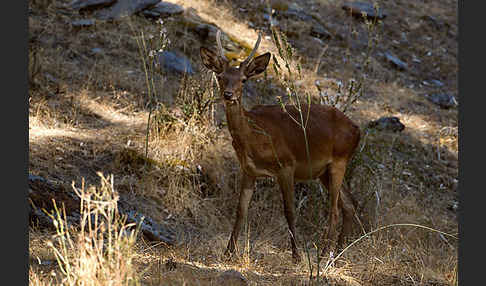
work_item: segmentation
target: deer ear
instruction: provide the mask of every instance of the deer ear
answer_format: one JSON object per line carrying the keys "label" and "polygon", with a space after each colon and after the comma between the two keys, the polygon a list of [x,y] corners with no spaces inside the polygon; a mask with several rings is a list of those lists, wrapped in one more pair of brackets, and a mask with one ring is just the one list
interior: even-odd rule
{"label": "deer ear", "polygon": [[271,54],[268,52],[264,54],[257,57],[250,61],[250,62],[247,66],[244,71],[246,77],[249,78],[253,76],[257,75],[263,72],[264,72],[268,65],[270,58]]}
{"label": "deer ear", "polygon": [[214,52],[204,47],[200,47],[200,54],[202,62],[206,68],[210,69],[218,74],[222,72],[223,71],[225,66],[225,62]]}

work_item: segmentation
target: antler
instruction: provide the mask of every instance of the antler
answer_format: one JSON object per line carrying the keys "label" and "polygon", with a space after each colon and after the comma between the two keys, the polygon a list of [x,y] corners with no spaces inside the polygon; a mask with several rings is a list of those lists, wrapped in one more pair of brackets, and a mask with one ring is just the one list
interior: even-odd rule
{"label": "antler", "polygon": [[219,53],[221,58],[222,58],[227,61],[228,61],[224,54],[224,51],[222,47],[221,40],[221,30],[218,29],[216,37],[218,48]]}
{"label": "antler", "polygon": [[249,55],[240,65],[240,67],[246,67],[247,63],[248,64],[255,54],[257,49],[258,49],[261,39],[261,32],[258,33],[258,38],[253,49]]}

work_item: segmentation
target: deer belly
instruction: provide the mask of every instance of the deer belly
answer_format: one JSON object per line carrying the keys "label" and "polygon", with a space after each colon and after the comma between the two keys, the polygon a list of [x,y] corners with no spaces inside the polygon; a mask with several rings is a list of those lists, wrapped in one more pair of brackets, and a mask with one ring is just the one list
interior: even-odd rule
{"label": "deer belly", "polygon": [[242,169],[248,174],[252,175],[256,177],[263,176],[275,176],[278,170],[280,169],[278,161],[275,158],[274,152],[273,152],[267,148],[259,148],[259,150],[251,148],[244,148],[239,144],[233,140],[233,146],[235,150]]}
{"label": "deer belly", "polygon": [[257,177],[262,176],[275,176],[275,167],[268,163],[263,161],[263,162],[257,159],[258,160],[256,160],[250,156],[246,155],[240,159],[242,169],[247,173]]}
{"label": "deer belly", "polygon": [[315,162],[317,161],[312,162],[312,168],[310,168],[308,163],[304,162],[298,163],[294,174],[296,182],[297,181],[303,181],[308,180],[315,179],[321,176],[327,169],[327,167],[331,161],[332,160],[325,160],[327,161]]}

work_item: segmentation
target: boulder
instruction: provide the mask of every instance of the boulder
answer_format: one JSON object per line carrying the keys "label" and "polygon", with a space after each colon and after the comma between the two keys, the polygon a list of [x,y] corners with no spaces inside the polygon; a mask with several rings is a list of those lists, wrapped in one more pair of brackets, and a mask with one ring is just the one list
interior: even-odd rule
{"label": "boulder", "polygon": [[432,102],[440,106],[441,108],[446,109],[457,106],[457,102],[454,96],[451,95],[446,93],[437,93],[439,94],[434,94],[426,95],[427,99]]}
{"label": "boulder", "polygon": [[155,18],[167,18],[171,16],[178,15],[182,14],[184,12],[184,8],[182,6],[168,2],[161,1],[158,4],[151,8],[143,11],[143,14],[148,17]]}
{"label": "boulder", "polygon": [[366,18],[371,20],[375,19],[379,19],[380,20],[385,19],[387,15],[384,11],[384,10],[380,8],[376,11],[372,3],[360,2],[347,2],[342,5],[342,9],[351,13],[351,15],[359,19],[363,19],[363,13],[366,13]]}
{"label": "boulder", "polygon": [[399,118],[395,117],[382,117],[374,121],[372,121],[368,124],[368,128],[371,128],[383,131],[400,132],[404,130],[405,126],[400,122]]}
{"label": "boulder", "polygon": [[179,55],[174,52],[168,51],[164,51],[158,54],[158,59],[161,66],[163,70],[170,72],[175,72],[181,74],[188,73],[186,74],[192,75],[196,72],[193,70],[190,60],[183,56]]}
{"label": "boulder", "polygon": [[68,8],[69,7],[75,10],[93,10],[109,6],[118,0],[75,0],[68,4]]}
{"label": "boulder", "polygon": [[159,0],[119,0],[114,4],[107,8],[102,9],[95,12],[95,17],[102,20],[115,20],[119,19],[123,17],[130,16],[134,14],[153,7],[161,1]]}
{"label": "boulder", "polygon": [[[81,216],[80,211],[80,199],[71,188],[66,188],[64,184],[51,181],[39,176],[29,174],[28,178],[29,188],[28,192],[29,200],[29,223],[45,228],[54,228],[54,224],[51,218],[44,211],[51,213],[53,210],[53,200],[58,207],[63,206],[66,214],[66,218],[68,225],[79,225]],[[148,239],[152,241],[159,241],[171,245],[174,243],[174,235],[172,231],[166,227],[156,222],[151,218],[137,211],[126,202],[119,201],[117,206],[120,214],[126,215],[128,223],[140,223],[140,232]]]}

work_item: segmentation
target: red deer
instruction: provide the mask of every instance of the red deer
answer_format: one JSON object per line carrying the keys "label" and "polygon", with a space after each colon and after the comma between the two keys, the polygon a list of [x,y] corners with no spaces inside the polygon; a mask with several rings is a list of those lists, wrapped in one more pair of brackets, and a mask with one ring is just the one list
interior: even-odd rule
{"label": "red deer", "polygon": [[275,177],[280,187],[283,198],[284,212],[289,228],[293,259],[297,262],[302,260],[297,248],[295,225],[294,182],[319,178],[328,191],[330,199],[329,228],[322,240],[330,245],[325,250],[334,249],[334,243],[338,235],[337,227],[339,216],[339,210],[343,210],[343,220],[342,231],[339,237],[339,245],[351,231],[354,214],[353,199],[349,191],[342,186],[346,169],[360,141],[360,128],[340,111],[334,107],[316,104],[302,106],[302,111],[308,118],[306,128],[308,147],[310,158],[308,158],[303,130],[291,117],[299,119],[299,112],[294,105],[286,105],[285,110],[279,105],[259,105],[247,111],[241,103],[243,83],[248,79],[265,71],[271,56],[270,52],[254,57],[261,39],[260,33],[251,54],[237,67],[230,65],[224,54],[221,43],[221,31],[217,31],[218,54],[204,47],[200,47],[200,55],[204,66],[215,73],[224,102],[229,131],[233,139],[232,143],[241,167],[241,180],[239,188],[240,194],[235,223],[226,250],[226,256],[234,253],[242,223],[246,220],[250,201],[253,193],[256,177]]}

